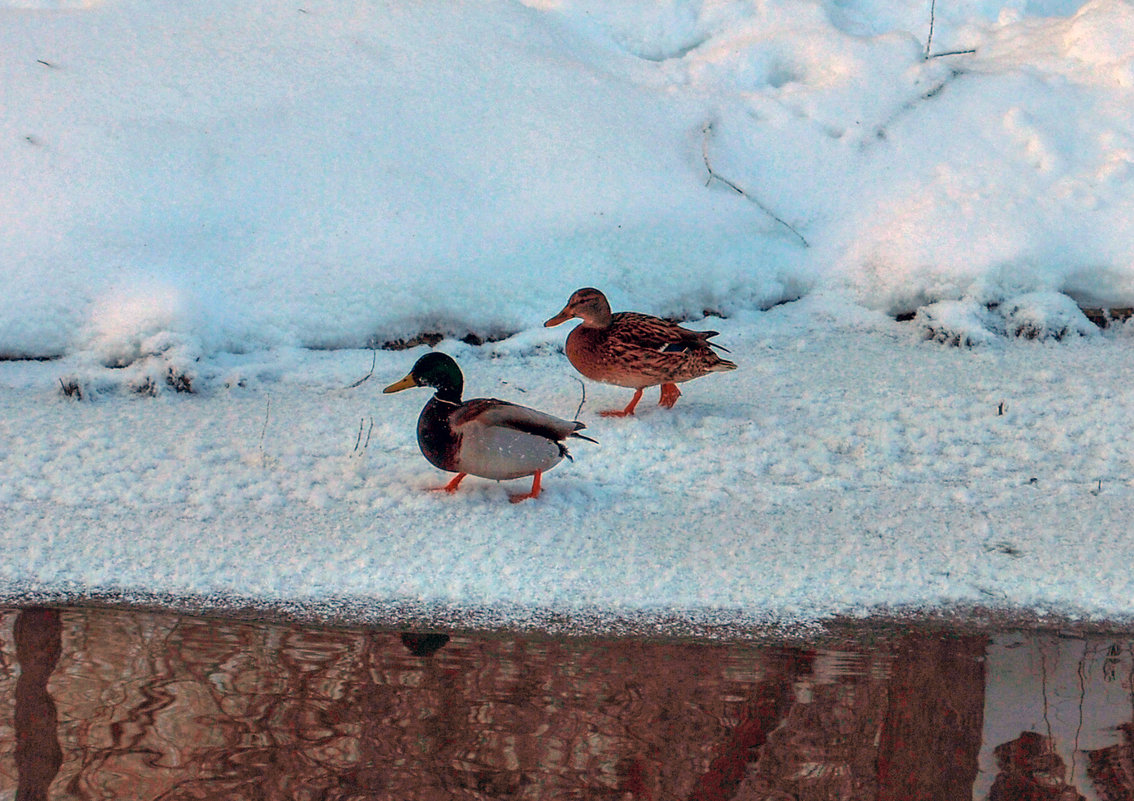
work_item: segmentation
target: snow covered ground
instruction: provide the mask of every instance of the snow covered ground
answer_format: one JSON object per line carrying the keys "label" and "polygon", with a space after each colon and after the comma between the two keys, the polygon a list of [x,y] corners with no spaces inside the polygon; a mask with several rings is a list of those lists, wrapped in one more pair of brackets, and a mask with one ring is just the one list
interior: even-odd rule
{"label": "snow covered ground", "polygon": [[[679,630],[805,624],[834,617],[988,609],[1057,620],[1134,620],[1134,546],[1127,521],[1134,502],[1133,326],[1090,324],[1080,307],[1134,307],[1134,3],[1118,0],[912,2],[865,0],[714,2],[262,3],[234,9],[199,0],[0,0],[0,215],[0,533],[0,599],[107,598],[221,609],[252,606],[359,619],[608,630],[627,624]],[[561,350],[567,329],[541,327],[578,286],[601,287],[615,305],[717,329],[740,369],[691,382],[673,411],[658,410],[651,390],[634,420],[601,419],[596,411],[626,404],[629,391],[589,383],[579,416],[600,444],[578,443],[535,501],[508,505],[505,485],[469,478],[452,497],[420,491],[446,479],[419,456],[412,428],[426,391],[381,395],[428,346],[398,351],[372,347],[432,333],[465,370],[467,396],[498,396],[571,418],[583,392]]]}

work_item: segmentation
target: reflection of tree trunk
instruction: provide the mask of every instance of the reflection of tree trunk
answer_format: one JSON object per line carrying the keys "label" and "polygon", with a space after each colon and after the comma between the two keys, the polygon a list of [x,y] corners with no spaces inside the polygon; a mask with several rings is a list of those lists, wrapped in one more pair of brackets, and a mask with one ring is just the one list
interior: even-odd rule
{"label": "reflection of tree trunk", "polygon": [[808,660],[801,656],[797,664],[793,659],[785,674],[760,683],[752,689],[751,698],[743,718],[733,730],[706,773],[699,777],[689,798],[693,801],[725,801],[732,798],[747,773],[749,764],[757,761],[759,750],[767,741],[769,735],[782,724],[794,700],[792,683]]}
{"label": "reflection of tree trunk", "polygon": [[58,611],[47,609],[26,609],[19,614],[14,625],[14,639],[21,672],[15,688],[15,756],[18,778],[17,798],[21,801],[47,800],[49,787],[62,764],[62,753],[58,738],[56,706],[47,691],[47,684],[61,653],[61,623]]}
{"label": "reflection of tree trunk", "polygon": [[733,731],[721,754],[712,762],[708,771],[700,777],[690,798],[694,801],[725,801],[731,797],[745,774],[749,763],[756,761],[757,749],[765,743],[770,732],[781,723],[792,699],[790,684],[784,684],[767,685],[760,688],[757,698],[748,711],[748,715]]}
{"label": "reflection of tree trunk", "polygon": [[985,687],[983,660],[988,640],[983,637],[953,638],[927,635],[910,637],[903,641],[894,661],[889,690],[889,701],[878,752],[878,801],[923,801],[970,797],[977,774],[982,731]]}

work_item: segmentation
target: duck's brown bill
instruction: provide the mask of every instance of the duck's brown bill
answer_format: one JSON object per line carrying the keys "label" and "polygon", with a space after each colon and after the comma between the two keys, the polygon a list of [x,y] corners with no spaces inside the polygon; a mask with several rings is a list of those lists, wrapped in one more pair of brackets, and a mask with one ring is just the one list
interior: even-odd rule
{"label": "duck's brown bill", "polygon": [[396,382],[386,387],[382,392],[387,394],[396,392],[418,386],[412,374],[408,374],[408,375]]}
{"label": "duck's brown bill", "polygon": [[544,327],[552,327],[562,323],[576,316],[570,313],[566,307],[562,311],[555,316],[544,323]]}

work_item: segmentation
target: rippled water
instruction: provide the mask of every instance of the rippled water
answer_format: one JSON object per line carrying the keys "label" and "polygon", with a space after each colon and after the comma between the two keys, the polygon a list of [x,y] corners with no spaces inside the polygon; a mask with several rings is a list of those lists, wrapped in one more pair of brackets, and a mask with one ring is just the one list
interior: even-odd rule
{"label": "rippled water", "polygon": [[923,632],[837,648],[772,647],[734,644],[478,637],[350,631],[206,620],[172,615],[83,609],[0,610],[0,793],[3,799],[497,799],[768,799],[993,799],[1134,799],[1132,641],[1017,634],[953,637]]}

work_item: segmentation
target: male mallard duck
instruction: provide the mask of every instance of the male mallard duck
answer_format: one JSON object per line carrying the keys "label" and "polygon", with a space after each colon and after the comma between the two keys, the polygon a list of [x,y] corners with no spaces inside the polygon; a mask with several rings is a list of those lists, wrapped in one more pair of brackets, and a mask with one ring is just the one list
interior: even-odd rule
{"label": "male mallard duck", "polygon": [[737,369],[735,364],[719,357],[711,348],[726,349],[707,340],[719,333],[714,331],[693,331],[654,316],[632,312],[613,313],[605,296],[595,288],[582,288],[573,293],[563,310],[544,324],[550,328],[576,316],[583,322],[572,331],[566,339],[566,355],[576,369],[590,380],[636,389],[634,396],[624,409],[603,411],[602,416],[631,416],[646,387],[661,384],[659,406],[671,409],[681,394],[676,384],[713,372]]}
{"label": "male mallard duck", "polygon": [[511,479],[533,475],[531,492],[509,497],[513,503],[540,495],[542,474],[570,455],[562,441],[569,437],[596,441],[576,432],[586,427],[581,422],[564,420],[529,408],[501,400],[482,398],[462,401],[463,376],[456,362],[444,353],[432,352],[420,357],[407,376],[384,389],[385,394],[419,386],[433,387],[436,392],[423,408],[417,426],[418,443],[425,458],[437,468],[458,474],[447,485],[435,489],[453,492],[468,474],[495,480]]}

